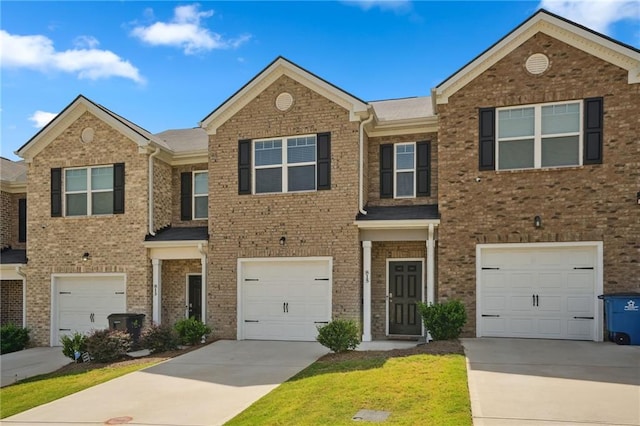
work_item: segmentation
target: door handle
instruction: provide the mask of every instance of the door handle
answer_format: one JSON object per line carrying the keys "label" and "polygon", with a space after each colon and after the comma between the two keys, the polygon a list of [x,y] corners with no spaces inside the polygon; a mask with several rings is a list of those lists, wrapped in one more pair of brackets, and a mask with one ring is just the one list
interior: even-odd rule
{"label": "door handle", "polygon": [[535,298],[536,302],[536,306],[539,306],[539,295],[536,295]]}
{"label": "door handle", "polygon": [[283,312],[286,313],[286,302],[283,302]]}
{"label": "door handle", "polygon": [[289,311],[288,307],[288,303],[287,301],[285,305],[286,307],[286,313],[290,312]]}
{"label": "door handle", "polygon": [[535,306],[535,294],[533,294],[532,297],[532,306]]}

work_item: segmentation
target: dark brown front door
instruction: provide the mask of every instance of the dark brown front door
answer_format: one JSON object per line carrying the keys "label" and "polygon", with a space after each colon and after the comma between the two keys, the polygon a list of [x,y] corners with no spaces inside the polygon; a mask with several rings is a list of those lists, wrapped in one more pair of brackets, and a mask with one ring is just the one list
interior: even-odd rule
{"label": "dark brown front door", "polygon": [[418,261],[398,261],[389,263],[389,334],[400,335],[421,335],[421,318],[417,309],[417,302],[422,301],[422,263]]}
{"label": "dark brown front door", "polygon": [[202,311],[202,279],[200,275],[189,275],[188,288],[188,293],[189,297],[188,304],[188,314],[189,318],[194,317],[196,320],[201,321]]}

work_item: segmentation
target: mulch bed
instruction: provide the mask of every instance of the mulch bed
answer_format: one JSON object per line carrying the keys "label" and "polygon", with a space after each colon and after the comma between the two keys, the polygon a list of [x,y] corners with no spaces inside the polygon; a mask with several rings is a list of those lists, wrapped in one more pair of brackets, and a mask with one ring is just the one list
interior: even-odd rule
{"label": "mulch bed", "polygon": [[321,357],[319,361],[326,362],[338,362],[352,360],[361,360],[379,358],[386,359],[396,357],[403,357],[420,354],[446,355],[447,354],[459,354],[464,355],[464,349],[459,340],[448,340],[446,341],[436,341],[406,349],[396,349],[384,351],[351,351],[343,353],[331,353]]}

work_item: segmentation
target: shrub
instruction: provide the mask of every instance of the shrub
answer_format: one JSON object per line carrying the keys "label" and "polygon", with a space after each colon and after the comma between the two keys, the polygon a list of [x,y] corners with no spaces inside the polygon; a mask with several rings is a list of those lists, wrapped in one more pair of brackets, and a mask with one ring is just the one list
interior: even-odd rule
{"label": "shrub", "polygon": [[147,349],[152,353],[162,352],[177,349],[180,341],[176,331],[168,325],[159,325],[153,324],[142,331],[140,339],[140,346]]}
{"label": "shrub", "polygon": [[201,343],[204,338],[211,333],[212,329],[202,322],[197,320],[193,317],[187,319],[179,320],[174,326],[182,344],[191,345]]}
{"label": "shrub", "polygon": [[105,329],[93,331],[86,339],[86,348],[92,359],[98,362],[111,362],[123,358],[130,349],[132,344],[132,338],[130,334],[125,331]]}
{"label": "shrub", "polygon": [[29,341],[29,329],[21,327],[11,323],[1,326],[0,329],[0,353],[3,354],[19,351],[25,348]]}
{"label": "shrub", "polygon": [[318,332],[317,341],[324,346],[336,353],[344,352],[355,349],[360,342],[359,336],[360,332],[358,325],[352,320],[337,319],[323,326],[318,326]]}
{"label": "shrub", "polygon": [[84,352],[86,352],[86,336],[78,332],[74,332],[72,336],[63,335],[60,340],[63,346],[62,353],[67,357],[75,361]]}
{"label": "shrub", "polygon": [[422,317],[424,325],[426,329],[434,340],[446,340],[458,338],[467,319],[466,311],[462,302],[455,300],[445,302],[427,305],[427,304],[419,302],[418,307],[419,312]]}

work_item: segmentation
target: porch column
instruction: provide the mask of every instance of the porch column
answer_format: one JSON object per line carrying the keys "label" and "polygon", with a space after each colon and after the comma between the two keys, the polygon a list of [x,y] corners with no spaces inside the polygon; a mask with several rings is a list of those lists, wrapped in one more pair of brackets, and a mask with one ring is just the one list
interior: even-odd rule
{"label": "porch column", "polygon": [[362,241],[363,253],[363,329],[362,342],[368,342],[372,340],[371,329],[371,253],[372,241]]}
{"label": "porch column", "polygon": [[152,275],[153,285],[152,308],[152,320],[154,324],[161,324],[161,287],[162,281],[161,277],[162,267],[162,259],[152,258]]}
{"label": "porch column", "polygon": [[204,324],[208,323],[207,322],[207,304],[208,306],[207,299],[207,259],[206,254],[203,253],[201,257],[201,319]]}
{"label": "porch column", "polygon": [[435,303],[435,254],[434,231],[434,225],[429,223],[427,246],[427,273],[426,277],[427,285],[427,304],[431,304]]}

